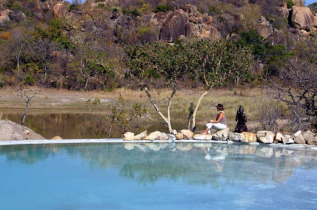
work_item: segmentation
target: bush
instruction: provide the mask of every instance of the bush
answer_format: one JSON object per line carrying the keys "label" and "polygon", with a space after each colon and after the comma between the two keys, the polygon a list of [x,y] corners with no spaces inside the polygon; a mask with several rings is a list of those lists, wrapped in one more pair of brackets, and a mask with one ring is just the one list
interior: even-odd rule
{"label": "bush", "polygon": [[[78,5],[74,4],[71,4],[69,8],[69,11],[78,10],[79,9]],[[99,5],[98,4],[98,6],[99,6]]]}
{"label": "bush", "polygon": [[33,85],[35,82],[34,78],[28,73],[24,79],[24,83],[28,85]]}
{"label": "bush", "polygon": [[211,15],[220,15],[223,13],[221,11],[218,7],[212,6],[208,8],[208,14]]}
{"label": "bush", "polygon": [[158,5],[156,9],[154,11],[155,13],[160,12],[165,12],[173,10],[173,9],[170,5],[166,4],[161,4],[159,5]]}
{"label": "bush", "polygon": [[131,10],[129,9],[123,9],[123,14],[127,16],[138,17],[136,16],[141,16],[141,13],[135,8]]}
{"label": "bush", "polygon": [[291,9],[294,5],[294,2],[292,0],[288,0],[287,2],[286,0],[287,8]]}

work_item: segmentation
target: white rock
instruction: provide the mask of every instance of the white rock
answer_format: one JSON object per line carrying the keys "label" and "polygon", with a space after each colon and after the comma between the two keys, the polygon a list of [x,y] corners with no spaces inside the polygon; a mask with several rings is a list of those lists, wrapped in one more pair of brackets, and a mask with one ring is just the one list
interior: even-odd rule
{"label": "white rock", "polygon": [[279,131],[276,135],[275,139],[279,141],[282,141],[283,136],[284,138],[283,133],[282,135]]}
{"label": "white rock", "polygon": [[123,140],[128,141],[133,141],[134,139],[134,133],[130,132],[126,132],[124,135],[124,136]]}
{"label": "white rock", "polygon": [[184,137],[185,136],[181,133],[178,133],[175,135],[177,140],[182,140]]}
{"label": "white rock", "polygon": [[156,131],[151,133],[147,136],[146,136],[145,140],[159,140],[161,135],[161,132],[160,131]]}
{"label": "white rock", "polygon": [[212,139],[212,135],[205,135],[197,134],[193,136],[193,139],[198,140],[211,140]]}
{"label": "white rock", "polygon": [[273,132],[269,131],[258,131],[257,133],[257,137],[259,141],[259,142],[266,143],[273,143],[274,139],[275,136]]}
{"label": "white rock", "polygon": [[182,136],[186,139],[192,139],[194,134],[192,134],[194,133],[189,130],[181,130],[180,133],[184,135]]}
{"label": "white rock", "polygon": [[302,134],[302,132],[300,130],[298,131],[292,135],[296,137]]}
{"label": "white rock", "polygon": [[143,131],[143,132],[135,136],[134,135],[134,140],[144,140],[145,139],[147,135],[147,131]]}

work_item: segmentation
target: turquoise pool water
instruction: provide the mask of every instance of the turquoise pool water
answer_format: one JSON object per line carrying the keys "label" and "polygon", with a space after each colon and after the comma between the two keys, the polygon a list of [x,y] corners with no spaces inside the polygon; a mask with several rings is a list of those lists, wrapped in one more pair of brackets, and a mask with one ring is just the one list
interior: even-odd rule
{"label": "turquoise pool water", "polygon": [[317,203],[317,151],[295,150],[260,146],[240,145],[206,144],[151,144],[117,144],[49,145],[0,146],[0,209],[6,210],[23,209],[141,209],[309,209],[316,209]]}

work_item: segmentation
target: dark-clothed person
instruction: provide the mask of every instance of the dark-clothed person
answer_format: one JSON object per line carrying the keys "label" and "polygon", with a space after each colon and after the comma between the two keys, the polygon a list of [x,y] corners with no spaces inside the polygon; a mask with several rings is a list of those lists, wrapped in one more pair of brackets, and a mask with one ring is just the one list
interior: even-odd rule
{"label": "dark-clothed person", "polygon": [[244,115],[244,110],[242,106],[240,104],[239,107],[237,111],[236,118],[237,124],[235,128],[235,132],[239,133],[246,132],[248,131],[247,124],[246,126],[247,118],[245,114]]}

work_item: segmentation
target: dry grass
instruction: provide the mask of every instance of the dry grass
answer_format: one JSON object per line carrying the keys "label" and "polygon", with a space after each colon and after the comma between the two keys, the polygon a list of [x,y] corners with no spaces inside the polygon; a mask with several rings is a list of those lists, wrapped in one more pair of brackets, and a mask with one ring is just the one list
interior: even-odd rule
{"label": "dry grass", "polygon": [[[258,121],[259,115],[258,113],[260,105],[268,101],[274,100],[274,95],[272,90],[268,89],[252,88],[254,89],[243,89],[228,90],[220,89],[222,90],[211,90],[209,94],[203,99],[197,115],[197,119],[198,123],[203,123],[207,120],[216,118],[217,110],[213,107],[219,103],[224,105],[226,109],[225,112],[228,119],[230,128],[236,123],[234,122],[237,109],[239,104],[243,106],[250,122],[254,122]],[[171,106],[171,111],[173,115],[173,121],[180,121],[178,120],[186,121],[188,114],[188,109],[191,102],[195,105],[199,97],[203,92],[203,90],[193,89],[195,90],[181,90],[177,92]],[[146,104],[149,112],[153,114],[153,117],[158,118],[155,113],[144,92],[140,91],[134,91],[126,89],[119,89],[112,92],[109,96],[115,99],[121,94],[124,99],[136,103]],[[153,98],[160,108],[163,113],[166,113],[166,110],[168,98],[171,92],[169,89],[160,89],[162,90],[152,91]]]}
{"label": "dry grass", "polygon": [[[105,99],[105,104],[113,103],[121,96],[130,103],[139,103],[145,105],[154,120],[162,120],[155,112],[144,91],[140,91],[127,89],[117,89],[111,92],[99,91],[84,92],[48,89],[42,89],[32,102],[30,109],[57,110],[61,110],[75,113],[90,112],[87,108],[87,100],[96,98]],[[224,89],[212,89],[208,95],[203,99],[196,118],[198,123],[203,124],[208,120],[215,118],[217,112],[214,106],[220,103],[224,105],[226,109],[225,111],[230,127],[235,125],[235,119],[236,111],[239,105],[243,106],[250,122],[257,122],[259,118],[259,106],[267,101],[274,100],[274,95],[271,89],[249,88],[237,88],[232,90]],[[188,109],[191,102],[195,105],[198,99],[203,92],[203,89],[181,89],[176,94],[171,106],[172,122],[178,122],[186,123],[188,115]],[[5,109],[12,108],[24,108],[25,105],[15,89],[0,90],[0,107]],[[171,91],[170,89],[161,89],[152,91],[154,100],[160,108],[163,113],[166,113],[167,101]]]}

